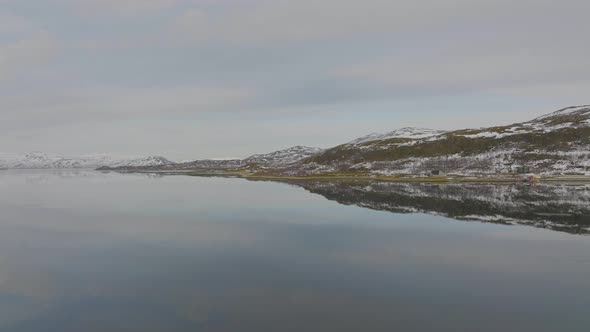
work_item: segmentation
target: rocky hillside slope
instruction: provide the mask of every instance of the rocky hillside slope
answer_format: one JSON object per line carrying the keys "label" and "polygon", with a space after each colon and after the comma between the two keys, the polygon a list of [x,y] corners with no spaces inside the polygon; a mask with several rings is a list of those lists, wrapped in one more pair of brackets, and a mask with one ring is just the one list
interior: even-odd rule
{"label": "rocky hillside slope", "polygon": [[292,167],[297,164],[306,159],[321,153],[323,150],[319,148],[302,146],[295,146],[286,149],[280,150],[265,154],[259,154],[253,155],[244,159],[227,159],[221,160],[209,159],[162,165],[142,166],[132,166],[104,167],[101,169],[136,170],[167,170],[171,171],[178,170],[189,170],[215,172],[233,170],[242,170],[246,169],[255,170],[261,170],[278,169]]}
{"label": "rocky hillside slope", "polygon": [[273,152],[266,154],[257,154],[244,159],[244,164],[254,164],[260,166],[273,168],[276,167],[283,167],[295,164],[300,161],[316,155],[322,152],[323,149],[313,147],[299,146],[295,146],[290,148]]}
{"label": "rocky hillside slope", "polygon": [[590,105],[565,108],[526,122],[488,128],[459,130],[446,132],[428,129],[404,128],[384,135],[373,134],[327,150],[304,160],[300,164],[279,170],[278,173],[289,175],[302,175],[336,173],[363,173],[387,175],[407,175],[446,174],[475,175],[521,173],[534,173],[542,175],[567,174],[590,175]]}

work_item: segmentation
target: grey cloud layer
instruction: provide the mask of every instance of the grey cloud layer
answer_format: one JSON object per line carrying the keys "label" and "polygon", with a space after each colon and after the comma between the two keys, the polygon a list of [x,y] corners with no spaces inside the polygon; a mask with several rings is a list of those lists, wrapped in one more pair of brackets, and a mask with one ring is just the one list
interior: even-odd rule
{"label": "grey cloud layer", "polygon": [[[2,0],[0,12],[0,128],[3,132],[0,150],[14,152],[30,150],[38,146],[61,150],[84,150],[68,140],[84,125],[95,123],[116,133],[117,140],[125,140],[124,125],[133,120],[137,126],[129,145],[119,144],[105,136],[85,138],[84,143],[94,150],[124,152],[148,152],[138,138],[160,121],[166,123],[183,120],[215,124],[234,115],[237,120],[248,114],[247,120],[232,122],[233,135],[241,140],[238,148],[207,130],[183,134],[182,138],[196,141],[215,140],[219,146],[204,147],[187,155],[243,154],[297,143],[297,137],[273,137],[270,143],[249,130],[253,121],[271,121],[278,128],[285,127],[294,116],[309,117],[312,112],[332,112],[336,104],[349,111],[357,108],[359,117],[372,112],[376,122],[391,121],[390,129],[397,127],[397,120],[424,124],[421,113],[407,108],[395,111],[396,104],[440,105],[442,99],[449,103],[459,100],[506,100],[528,112],[534,107],[543,106],[538,113],[569,104],[585,103],[590,85],[590,46],[584,41],[590,30],[590,22],[586,17],[590,4],[586,1],[428,0],[416,1],[370,0],[362,1],[340,0],[250,0],[123,0],[49,0],[41,2]],[[342,122],[340,130],[332,126],[301,128],[301,137],[317,137],[318,145],[327,144],[326,136],[345,139],[364,132],[349,133],[354,123]],[[474,124],[456,122],[468,109],[449,110],[448,104],[444,106],[446,121],[431,121],[434,126],[470,126]],[[374,101],[391,105],[388,112],[369,108]],[[174,135],[169,139],[162,137],[159,148],[175,147]],[[58,126],[59,134],[46,134],[41,145],[39,131],[54,132]]]}

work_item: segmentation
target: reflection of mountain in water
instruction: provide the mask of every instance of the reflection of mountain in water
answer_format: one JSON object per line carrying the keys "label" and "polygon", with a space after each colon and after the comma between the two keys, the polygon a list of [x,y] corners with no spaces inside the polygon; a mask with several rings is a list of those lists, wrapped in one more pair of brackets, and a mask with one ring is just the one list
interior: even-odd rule
{"label": "reflection of mountain in water", "polygon": [[[122,175],[118,173],[101,172],[93,170],[73,169],[50,169],[52,170],[43,169],[23,170],[18,169],[14,170],[4,170],[0,171],[0,183],[5,178],[10,178],[14,179],[17,174],[19,179],[23,179],[26,183],[35,184],[51,184],[55,182],[71,179],[81,179],[103,181],[108,178],[120,177]],[[134,173],[133,176],[145,178],[162,178],[164,175],[156,173]],[[126,176],[132,176],[130,174]]]}
{"label": "reflection of mountain in water", "polygon": [[472,184],[449,184],[441,185],[433,184],[374,182],[370,183],[345,183],[306,182],[296,184],[307,190],[343,204],[399,213],[422,213],[437,214],[461,220],[472,220],[505,224],[520,224],[577,234],[590,234],[590,185],[540,185],[536,186],[520,185]]}

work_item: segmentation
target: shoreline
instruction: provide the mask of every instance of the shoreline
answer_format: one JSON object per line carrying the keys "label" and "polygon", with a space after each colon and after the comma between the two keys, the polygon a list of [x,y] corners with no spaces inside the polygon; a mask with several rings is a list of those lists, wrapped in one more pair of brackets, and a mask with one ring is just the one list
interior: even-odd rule
{"label": "shoreline", "polygon": [[562,175],[542,176],[533,181],[528,181],[525,177],[500,175],[487,177],[461,176],[436,176],[422,177],[366,175],[320,175],[298,176],[263,175],[237,171],[218,172],[201,172],[193,170],[183,170],[171,171],[159,170],[143,171],[99,170],[100,171],[126,173],[147,173],[167,175],[180,175],[202,177],[219,177],[240,178],[249,180],[272,181],[376,181],[406,183],[486,183],[509,184],[526,183],[530,184],[541,183],[590,183],[590,176],[576,175]]}

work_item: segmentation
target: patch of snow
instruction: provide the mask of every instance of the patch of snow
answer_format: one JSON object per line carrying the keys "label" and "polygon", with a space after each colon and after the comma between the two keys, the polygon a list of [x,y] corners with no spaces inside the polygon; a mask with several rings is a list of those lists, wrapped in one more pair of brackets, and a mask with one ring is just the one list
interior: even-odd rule
{"label": "patch of snow", "polygon": [[421,139],[439,135],[446,133],[446,131],[424,128],[405,127],[405,128],[398,129],[384,134],[374,133],[361,137],[350,142],[347,144],[353,145],[357,145],[375,141],[381,141],[398,138],[416,139]]}
{"label": "patch of snow", "polygon": [[590,105],[583,105],[581,106],[573,106],[562,109],[536,118],[532,121],[540,121],[544,120],[558,116],[560,116],[577,113],[581,113],[590,112]]}
{"label": "patch of snow", "polygon": [[507,136],[510,136],[507,134],[502,134],[495,132],[485,132],[485,131],[477,134],[465,135],[460,135],[467,138],[499,138]]}
{"label": "patch of snow", "polygon": [[315,147],[297,146],[264,154],[259,154],[253,155],[243,160],[245,164],[252,163],[270,167],[282,167],[294,164],[302,160],[318,154],[325,150]]}

